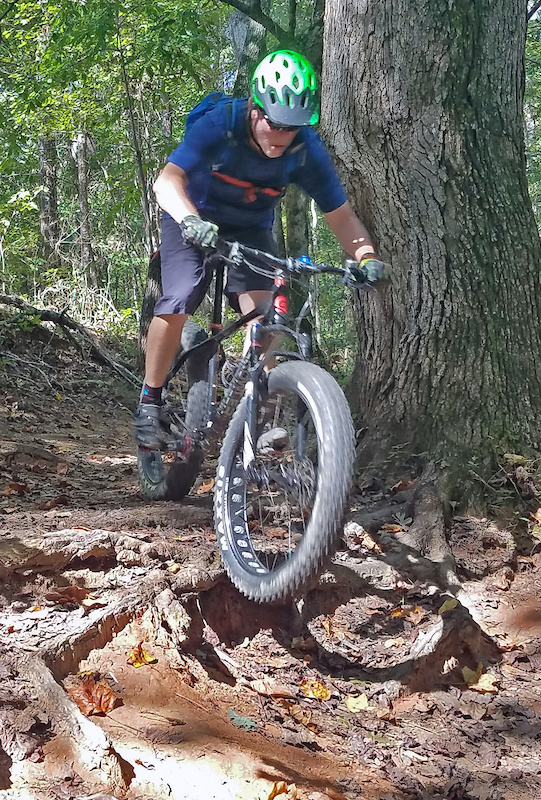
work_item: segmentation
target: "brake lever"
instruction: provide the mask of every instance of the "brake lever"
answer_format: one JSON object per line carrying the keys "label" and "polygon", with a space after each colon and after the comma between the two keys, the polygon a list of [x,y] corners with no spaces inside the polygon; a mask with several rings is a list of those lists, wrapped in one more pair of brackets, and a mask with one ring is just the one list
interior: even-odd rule
{"label": "brake lever", "polygon": [[344,264],[344,273],[342,277],[342,283],[349,288],[367,292],[374,290],[374,286],[368,279],[365,271],[358,264],[354,259],[347,259]]}

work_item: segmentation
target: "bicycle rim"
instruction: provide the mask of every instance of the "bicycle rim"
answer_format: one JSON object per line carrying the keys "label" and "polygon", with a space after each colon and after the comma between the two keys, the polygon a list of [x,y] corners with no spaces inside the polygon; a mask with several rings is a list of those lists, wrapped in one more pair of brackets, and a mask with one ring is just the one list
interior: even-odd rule
{"label": "bicycle rim", "polygon": [[[225,440],[218,469],[215,508],[216,525],[222,556],[231,579],[242,592],[259,601],[286,599],[296,592],[318,573],[326,557],[334,548],[347,500],[353,461],[353,430],[348,406],[341,391],[332,377],[312,364],[287,363],[271,371],[269,378],[269,401],[259,410],[256,442],[250,442],[246,432],[246,400],[238,408]],[[261,447],[276,430],[285,432],[279,441],[280,448]],[[247,454],[253,448],[256,460],[247,468]]]}

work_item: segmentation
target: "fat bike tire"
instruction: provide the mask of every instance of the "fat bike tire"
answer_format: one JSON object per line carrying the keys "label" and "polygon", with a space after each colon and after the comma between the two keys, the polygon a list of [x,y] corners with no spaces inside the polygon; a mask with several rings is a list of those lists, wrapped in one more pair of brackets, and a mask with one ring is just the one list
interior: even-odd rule
{"label": "fat bike tire", "polygon": [[[268,378],[268,399],[258,412],[258,435],[270,428],[285,428],[288,434],[287,444],[281,452],[262,453],[246,437],[247,400],[243,399],[238,406],[226,432],[218,462],[214,501],[214,519],[220,553],[229,578],[241,593],[256,602],[281,603],[299,595],[316,580],[329,556],[334,553],[341,533],[353,475],[354,455],[354,431],[349,406],[342,391],[332,376],[316,365],[307,362],[291,361],[279,365],[270,371]],[[250,448],[255,452],[255,465],[245,471],[244,450]]]}
{"label": "fat bike tire", "polygon": [[[138,448],[137,459],[140,482],[145,496],[152,500],[170,500],[177,501],[183,499],[189,492],[193,486],[199,474],[203,461],[203,451],[197,443],[188,458],[176,453],[168,454],[158,451],[149,451]],[[192,385],[187,395],[185,421],[186,430],[203,429],[208,421],[208,383],[204,381],[198,381]]]}

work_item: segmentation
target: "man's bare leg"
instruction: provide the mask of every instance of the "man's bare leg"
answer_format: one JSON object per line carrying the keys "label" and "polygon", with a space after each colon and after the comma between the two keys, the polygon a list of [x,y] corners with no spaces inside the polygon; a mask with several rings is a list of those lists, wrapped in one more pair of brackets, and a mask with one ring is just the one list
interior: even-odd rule
{"label": "man's bare leg", "polygon": [[145,382],[149,387],[162,387],[167,375],[180,346],[180,341],[183,328],[188,315],[184,314],[176,314],[174,315],[161,315],[153,318],[148,331],[145,371]]}

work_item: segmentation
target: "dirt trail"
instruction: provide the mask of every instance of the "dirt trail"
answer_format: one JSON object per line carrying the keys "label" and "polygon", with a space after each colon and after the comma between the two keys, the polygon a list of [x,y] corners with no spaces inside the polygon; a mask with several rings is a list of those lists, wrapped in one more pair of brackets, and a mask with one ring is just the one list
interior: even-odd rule
{"label": "dirt trail", "polygon": [[[260,607],[240,597],[224,577],[216,549],[209,492],[210,466],[184,504],[148,503],[139,492],[131,435],[132,392],[100,367],[85,365],[54,339],[18,338],[11,351],[19,358],[0,365],[0,744],[0,798],[77,800],[112,797],[134,800],[214,798],[324,800],[328,798],[484,800],[533,800],[541,795],[541,628],[540,619],[541,549],[534,538],[494,520],[456,518],[448,534],[468,604],[443,607],[441,594],[426,576],[416,579],[414,569],[405,569],[399,534],[410,524],[411,486],[392,488],[378,482],[356,487],[342,549],[318,586],[301,604],[277,608]],[[67,692],[91,709],[102,713],[84,717]]]}

